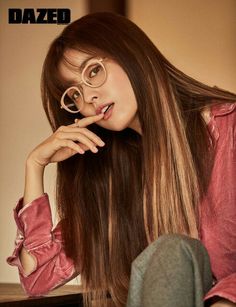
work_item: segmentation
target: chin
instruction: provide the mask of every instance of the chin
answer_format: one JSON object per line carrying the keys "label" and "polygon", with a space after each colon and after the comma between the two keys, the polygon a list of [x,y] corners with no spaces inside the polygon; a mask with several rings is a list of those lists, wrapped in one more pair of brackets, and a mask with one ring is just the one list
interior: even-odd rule
{"label": "chin", "polygon": [[119,121],[115,121],[117,122],[107,122],[103,124],[100,124],[100,126],[108,130],[115,131],[117,131],[118,132],[123,130],[129,127],[128,123],[126,123]]}
{"label": "chin", "polygon": [[134,121],[136,114],[123,114],[123,116],[120,116],[113,121],[111,121],[112,130],[117,131],[121,131],[126,129],[127,128],[131,128],[132,124]]}

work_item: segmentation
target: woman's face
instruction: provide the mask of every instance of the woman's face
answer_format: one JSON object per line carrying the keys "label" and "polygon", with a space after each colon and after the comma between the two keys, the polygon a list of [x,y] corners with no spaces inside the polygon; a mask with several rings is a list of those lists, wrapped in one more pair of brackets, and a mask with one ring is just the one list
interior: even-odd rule
{"label": "woman's face", "polygon": [[[137,104],[131,84],[126,73],[114,60],[107,58],[103,61],[107,74],[105,82],[101,86],[92,88],[85,84],[81,83],[80,88],[83,94],[84,104],[80,114],[86,117],[95,115],[99,112],[100,113],[102,108],[112,103],[113,104],[105,114],[103,119],[97,122],[98,125],[109,130],[120,131],[128,127],[133,129],[140,133],[140,127],[137,114]],[[64,80],[69,82],[76,87],[81,80],[81,76],[79,72],[71,70],[68,66],[61,62],[59,68],[61,74]],[[79,68],[86,59],[91,58],[91,55],[75,50],[67,50],[65,56],[69,62]]]}

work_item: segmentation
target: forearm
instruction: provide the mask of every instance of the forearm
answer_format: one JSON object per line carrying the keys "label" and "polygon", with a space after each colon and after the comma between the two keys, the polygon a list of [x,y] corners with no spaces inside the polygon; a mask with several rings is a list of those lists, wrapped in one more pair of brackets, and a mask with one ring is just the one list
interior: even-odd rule
{"label": "forearm", "polygon": [[[105,144],[97,135],[87,129],[86,127],[101,120],[105,114],[100,114],[81,119],[80,121],[67,126],[61,126],[50,136],[32,150],[27,159],[25,166],[25,183],[23,200],[18,211],[14,213],[18,228],[19,234],[17,246],[12,257],[8,258],[9,263],[18,266],[25,283],[25,288],[29,289],[26,293],[42,293],[52,288],[60,282],[71,277],[74,272],[72,260],[68,259],[64,251],[61,236],[54,240],[55,234],[52,223],[50,207],[46,194],[44,194],[44,186],[43,182],[44,168],[49,164],[63,161],[78,153],[84,154],[86,150],[90,150],[95,153],[97,152],[96,146],[104,146]],[[36,283],[35,276],[40,279],[40,283]],[[43,292],[37,287],[45,286]],[[55,270],[55,259],[59,259]],[[45,285],[45,276],[47,276]],[[25,206],[22,211],[22,206]]]}
{"label": "forearm", "polygon": [[23,206],[31,202],[35,199],[42,195],[44,192],[43,176],[44,174],[44,167],[39,165],[36,163],[30,160],[30,158],[26,160],[25,171],[25,186],[24,191]]}
{"label": "forearm", "polygon": [[[25,167],[25,184],[23,202],[23,206],[31,202],[35,199],[42,195],[44,192],[43,177],[44,171],[44,167],[40,166],[33,162],[29,159],[27,159]],[[20,260],[23,268],[26,274],[30,273],[34,270],[36,263],[35,259],[32,257],[24,247],[23,246],[20,252]]]}

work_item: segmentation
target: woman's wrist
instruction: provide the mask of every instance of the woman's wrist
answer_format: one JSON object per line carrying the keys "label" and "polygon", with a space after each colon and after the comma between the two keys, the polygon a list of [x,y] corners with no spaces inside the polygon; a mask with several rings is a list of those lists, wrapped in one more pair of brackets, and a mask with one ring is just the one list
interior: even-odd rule
{"label": "woman's wrist", "polygon": [[26,160],[25,166],[26,164],[26,169],[35,169],[37,172],[37,170],[39,171],[43,171],[45,169],[45,165],[42,165],[35,160],[31,155],[29,155]]}

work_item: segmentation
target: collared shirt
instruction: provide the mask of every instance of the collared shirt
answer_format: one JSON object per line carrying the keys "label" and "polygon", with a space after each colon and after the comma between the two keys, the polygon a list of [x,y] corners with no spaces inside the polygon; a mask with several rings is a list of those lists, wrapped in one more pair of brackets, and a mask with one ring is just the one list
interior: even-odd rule
{"label": "collared shirt", "polygon": [[[205,297],[205,300],[217,296],[236,302],[236,189],[235,185],[236,181],[236,103],[225,103],[211,108],[211,117],[208,127],[210,133],[216,150],[215,158],[207,193],[200,206],[200,238],[202,242],[207,249],[210,259],[215,282],[212,288]],[[53,230],[51,211],[48,196],[44,194],[22,208],[22,197],[19,201],[14,209],[14,216],[17,227],[17,237],[15,243],[15,248],[12,255],[7,258],[7,262],[18,267],[20,279],[26,293],[30,296],[38,296],[47,294],[51,290],[62,285],[80,273],[75,271],[72,260],[66,257],[62,241],[60,221]],[[36,260],[36,265],[33,271],[29,275],[25,274],[19,258],[20,249],[23,245]]]}
{"label": "collared shirt", "polygon": [[236,104],[225,103],[225,104],[214,106],[211,111],[212,115],[208,127],[214,141],[216,154],[215,155],[214,164],[208,189],[206,196],[201,204],[201,231],[200,238],[207,249],[210,257],[212,271],[215,279],[215,285],[206,296],[206,299],[215,296],[223,297],[236,303]]}

